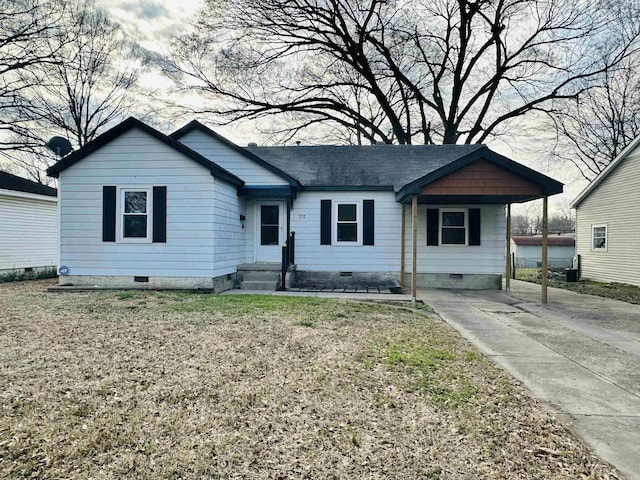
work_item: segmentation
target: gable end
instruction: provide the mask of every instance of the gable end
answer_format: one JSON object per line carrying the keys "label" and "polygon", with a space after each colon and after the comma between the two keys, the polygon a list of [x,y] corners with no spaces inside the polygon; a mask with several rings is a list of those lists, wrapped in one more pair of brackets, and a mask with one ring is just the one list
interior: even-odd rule
{"label": "gable end", "polygon": [[212,175],[238,187],[244,186],[244,182],[239,178],[193,150],[133,117],[129,118],[91,141],[77,151],[71,153],[55,164],[47,169],[47,175],[57,178],[62,171],[77,163],[89,155],[107,144],[126,132],[134,128],[139,129],[165,144],[199,164],[208,169]]}
{"label": "gable end", "polygon": [[177,141],[194,130],[199,130],[207,135],[264,168],[278,176],[289,183],[293,187],[300,189],[301,185],[299,181],[251,152],[237,145],[195,119],[169,135],[173,139]]}

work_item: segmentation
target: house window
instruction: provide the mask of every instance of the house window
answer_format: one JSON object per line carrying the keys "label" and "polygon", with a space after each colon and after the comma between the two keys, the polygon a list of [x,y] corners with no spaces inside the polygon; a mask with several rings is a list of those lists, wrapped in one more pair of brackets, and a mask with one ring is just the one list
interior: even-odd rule
{"label": "house window", "polygon": [[358,203],[336,203],[336,222],[335,237],[336,243],[359,243],[359,213]]}
{"label": "house window", "polygon": [[607,236],[607,227],[606,223],[601,225],[592,225],[592,250],[601,250],[606,251],[608,247]]}
{"label": "house window", "polygon": [[149,190],[136,188],[138,189],[121,189],[121,238],[124,240],[136,240],[145,241],[150,240],[151,232],[151,213],[150,194]]}
{"label": "house window", "polygon": [[440,213],[441,215],[440,223],[441,227],[440,232],[440,245],[459,245],[464,246],[468,244],[468,217],[466,209],[456,210],[441,209]]}

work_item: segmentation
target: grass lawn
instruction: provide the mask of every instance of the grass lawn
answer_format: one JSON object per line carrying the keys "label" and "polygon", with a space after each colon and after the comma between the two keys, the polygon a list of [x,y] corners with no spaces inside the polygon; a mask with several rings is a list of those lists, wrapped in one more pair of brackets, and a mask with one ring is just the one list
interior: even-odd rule
{"label": "grass lawn", "polygon": [[[585,280],[577,282],[566,282],[564,277],[549,279],[549,286],[558,288],[562,288],[576,292],[610,298],[620,300],[634,304],[640,304],[640,287],[626,284],[597,282]],[[516,279],[536,283],[540,283],[541,276],[539,268],[516,268]]]}
{"label": "grass lawn", "polygon": [[75,294],[44,294],[48,281],[0,284],[0,478],[415,479],[516,479],[617,478],[616,470],[602,462],[512,379],[487,360],[428,309],[413,311],[393,306],[299,297],[229,296],[143,292]]}

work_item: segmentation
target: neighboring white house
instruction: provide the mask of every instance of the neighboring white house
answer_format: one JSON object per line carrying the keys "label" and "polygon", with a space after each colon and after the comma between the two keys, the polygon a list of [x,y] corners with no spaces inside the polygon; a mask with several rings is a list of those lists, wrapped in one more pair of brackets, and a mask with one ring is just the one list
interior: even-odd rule
{"label": "neighboring white house", "polygon": [[563,191],[560,183],[495,153],[482,145],[325,146],[313,147],[239,147],[196,121],[167,136],[132,117],[52,166],[47,173],[59,177],[61,285],[140,286],[205,288],[217,291],[237,286],[242,280],[256,287],[269,269],[280,271],[284,245],[296,247],[285,257],[294,260],[293,282],[306,284],[377,283],[399,283],[402,270],[408,277],[412,267],[412,199],[417,203],[416,275],[418,285],[458,288],[500,288],[505,264],[506,231],[505,204],[526,201]]}
{"label": "neighboring white house", "polygon": [[[514,254],[516,267],[526,268],[539,267],[542,263],[542,236],[538,235],[534,236],[511,236],[511,250]],[[571,267],[575,253],[575,241],[574,237],[567,235],[552,235],[548,237],[548,267]]]}
{"label": "neighboring white house", "polygon": [[29,180],[4,172],[0,171],[0,275],[9,272],[23,273],[27,271],[56,266],[58,253],[58,219],[56,189],[38,184]]}
{"label": "neighboring white house", "polygon": [[581,278],[598,281],[626,283],[640,285],[640,136],[629,145],[577,196],[572,205],[576,210],[576,252],[580,258],[579,270]]}

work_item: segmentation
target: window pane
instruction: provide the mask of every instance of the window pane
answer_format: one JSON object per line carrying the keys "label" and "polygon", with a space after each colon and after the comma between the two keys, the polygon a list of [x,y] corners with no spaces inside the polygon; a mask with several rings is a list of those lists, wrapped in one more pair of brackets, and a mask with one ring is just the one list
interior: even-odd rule
{"label": "window pane", "polygon": [[357,242],[357,223],[345,223],[341,224],[337,224],[337,242]]}
{"label": "window pane", "polygon": [[356,222],[356,204],[338,204],[338,221],[345,221]]}
{"label": "window pane", "polygon": [[279,225],[279,209],[278,205],[261,205],[261,225]]}
{"label": "window pane", "polygon": [[278,239],[279,227],[270,225],[261,225],[261,245],[278,245]]}
{"label": "window pane", "polygon": [[147,211],[146,206],[147,208],[147,193],[142,191],[138,191],[136,192],[132,191],[130,192],[125,192],[125,213],[146,213]]}
{"label": "window pane", "polygon": [[457,245],[465,245],[465,228],[442,228],[442,244]]}
{"label": "window pane", "polygon": [[147,215],[126,215],[123,217],[124,221],[124,238],[147,238]]}
{"label": "window pane", "polygon": [[455,226],[464,227],[465,221],[465,212],[443,212],[442,217],[443,226]]}
{"label": "window pane", "polygon": [[602,227],[594,227],[592,233],[592,240],[594,249],[606,249],[606,227],[604,226]]}

